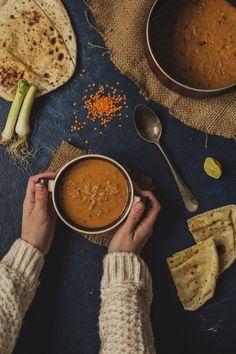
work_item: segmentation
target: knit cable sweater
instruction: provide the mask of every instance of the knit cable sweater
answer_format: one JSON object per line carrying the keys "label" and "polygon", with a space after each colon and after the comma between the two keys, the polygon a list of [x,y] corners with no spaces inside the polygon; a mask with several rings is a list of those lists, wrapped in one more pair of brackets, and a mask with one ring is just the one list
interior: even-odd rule
{"label": "knit cable sweater", "polygon": [[[107,255],[104,259],[104,272],[101,284],[101,297],[102,301],[100,310],[99,323],[101,343],[101,354],[155,354],[152,331],[150,320],[150,308],[152,297],[152,287],[150,274],[145,264],[139,256],[131,253],[113,253]],[[17,338],[22,324],[23,318],[34,296],[39,283],[38,278],[44,263],[44,257],[39,250],[19,238],[13,245],[8,253],[0,263],[0,354],[11,354]]]}

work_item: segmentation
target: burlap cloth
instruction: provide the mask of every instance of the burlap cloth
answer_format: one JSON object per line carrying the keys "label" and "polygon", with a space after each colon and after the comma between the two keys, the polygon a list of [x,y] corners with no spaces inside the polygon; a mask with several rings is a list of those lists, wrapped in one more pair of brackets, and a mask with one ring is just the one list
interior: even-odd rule
{"label": "burlap cloth", "polygon": [[[47,169],[49,171],[57,171],[67,163],[73,159],[80,156],[87,154],[86,150],[79,149],[64,141],[63,141],[58,149],[54,150],[49,161]],[[108,246],[113,235],[116,230],[112,231],[114,232],[110,232],[101,234],[92,234],[94,235],[86,234],[77,234],[84,237],[95,244],[104,246]],[[130,174],[132,179],[138,186],[140,188],[144,190],[153,190],[153,186],[151,178],[143,175],[132,173],[126,168]]]}
{"label": "burlap cloth", "polygon": [[206,133],[218,135],[228,138],[236,138],[236,89],[216,98],[198,99],[185,98],[163,86],[156,78],[149,67],[144,50],[144,44],[146,23],[149,12],[155,0],[87,0],[90,7],[96,19],[96,25],[98,30],[103,37],[110,53],[111,59],[115,65],[120,71],[131,79],[140,89],[140,93],[144,95],[147,99],[151,99],[164,105],[175,117],[191,127],[196,128]]}

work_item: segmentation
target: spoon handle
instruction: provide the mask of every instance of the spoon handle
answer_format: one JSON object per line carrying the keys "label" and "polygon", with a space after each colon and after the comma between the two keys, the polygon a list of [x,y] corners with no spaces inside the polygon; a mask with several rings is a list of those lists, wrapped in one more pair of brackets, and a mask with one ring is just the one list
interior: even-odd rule
{"label": "spoon handle", "polygon": [[156,144],[159,148],[166,160],[169,166],[174,178],[181,196],[184,203],[188,211],[193,212],[195,212],[198,208],[198,202],[195,197],[192,193],[188,187],[176,171],[165,153],[160,144]]}

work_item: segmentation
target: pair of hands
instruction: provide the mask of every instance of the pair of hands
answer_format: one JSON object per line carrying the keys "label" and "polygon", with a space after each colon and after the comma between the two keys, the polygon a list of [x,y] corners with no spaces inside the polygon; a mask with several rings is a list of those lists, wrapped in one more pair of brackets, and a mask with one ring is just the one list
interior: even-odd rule
{"label": "pair of hands", "polygon": [[[49,252],[53,240],[56,221],[56,215],[50,195],[45,186],[38,182],[41,178],[48,179],[55,179],[56,173],[45,172],[29,178],[27,189],[23,206],[22,231],[21,238],[36,247],[45,255]],[[142,249],[152,233],[155,222],[161,208],[160,205],[152,192],[139,190],[138,193],[141,197],[146,198],[149,202],[148,210],[145,210],[145,206],[143,202],[138,202],[134,204],[126,220],[121,226],[115,234],[110,243],[108,250],[109,253],[116,252],[128,252],[139,253]]]}

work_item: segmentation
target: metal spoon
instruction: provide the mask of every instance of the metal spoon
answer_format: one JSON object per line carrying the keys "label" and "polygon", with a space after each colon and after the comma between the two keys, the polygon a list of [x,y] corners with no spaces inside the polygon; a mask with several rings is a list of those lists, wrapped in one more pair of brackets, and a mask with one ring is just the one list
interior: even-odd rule
{"label": "metal spoon", "polygon": [[146,106],[140,104],[136,106],[135,111],[135,125],[137,132],[141,138],[145,140],[158,146],[160,150],[165,158],[169,166],[174,178],[183,201],[188,211],[195,212],[198,208],[198,202],[190,190],[179,175],[177,173],[163,150],[160,144],[160,139],[162,132],[162,126],[161,122],[158,117],[151,109]]}

